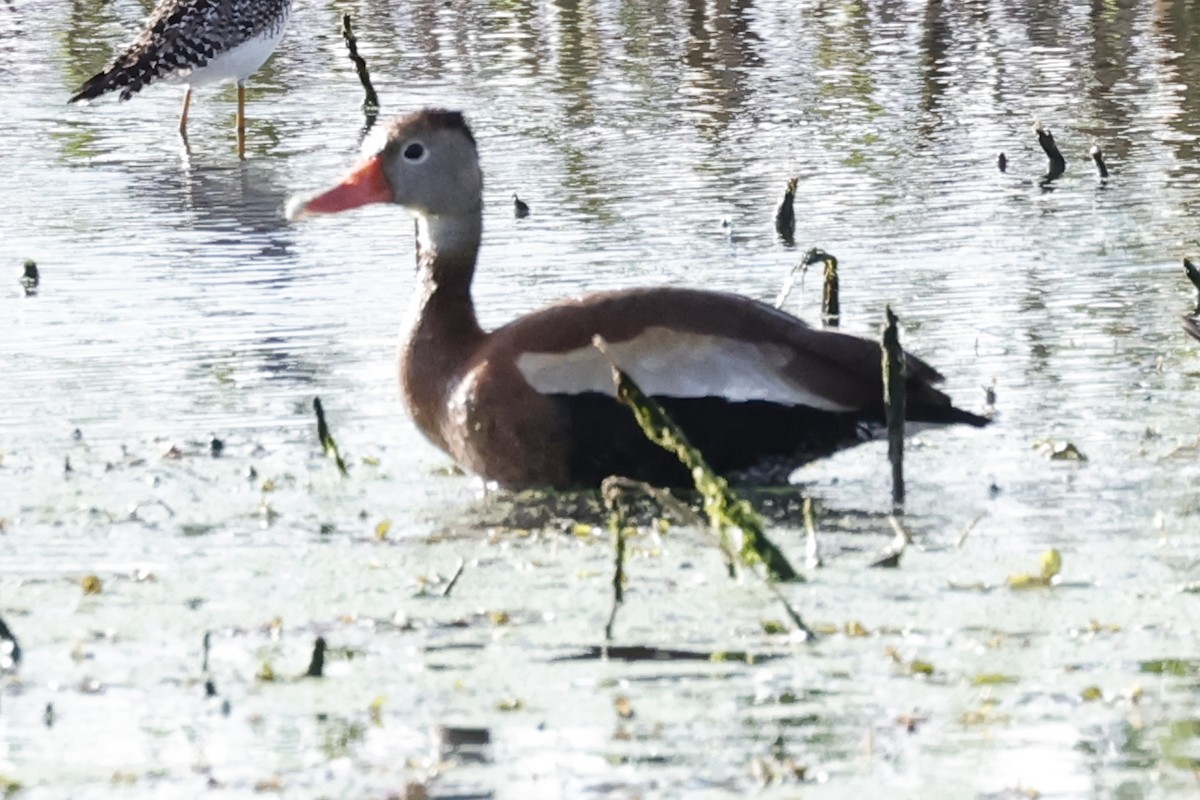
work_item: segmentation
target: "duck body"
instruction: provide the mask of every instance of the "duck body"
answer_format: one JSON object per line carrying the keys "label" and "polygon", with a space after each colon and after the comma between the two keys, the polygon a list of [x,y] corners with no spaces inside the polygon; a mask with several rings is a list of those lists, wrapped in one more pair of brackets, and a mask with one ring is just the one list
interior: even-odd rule
{"label": "duck body", "polygon": [[[771,477],[780,480],[795,466],[872,437],[883,425],[880,349],[875,342],[839,333],[815,330],[780,310],[740,295],[673,287],[641,288],[594,294],[561,302],[523,316],[489,333],[479,326],[469,290],[480,239],[481,185],[472,137],[460,114],[428,110],[391,123],[385,147],[336,187],[316,197],[290,204],[289,217],[338,211],[368,202],[393,201],[407,206],[417,215],[419,286],[399,357],[402,397],[419,429],[463,468],[508,488],[594,486],[613,473],[662,485],[691,485],[690,475],[674,456],[645,439],[629,410],[616,401],[612,370],[615,363],[660,403],[717,471],[737,474],[774,462],[786,468]],[[985,424],[986,419],[954,407],[947,396],[932,386],[942,376],[919,359],[908,357],[908,418],[919,422]],[[597,336],[605,340],[604,354],[593,344]]]}

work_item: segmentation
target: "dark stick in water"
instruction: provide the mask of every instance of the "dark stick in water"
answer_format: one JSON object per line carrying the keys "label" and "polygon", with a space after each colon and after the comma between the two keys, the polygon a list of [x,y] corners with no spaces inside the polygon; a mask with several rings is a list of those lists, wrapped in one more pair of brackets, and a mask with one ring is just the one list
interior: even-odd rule
{"label": "dark stick in water", "polygon": [[332,456],[340,473],[344,477],[348,477],[348,472],[337,445],[330,432],[324,415],[323,406],[319,397],[313,399],[313,405],[317,419],[318,437],[326,456]]}
{"label": "dark stick in water", "polygon": [[347,46],[350,58],[355,65],[356,71],[364,89],[365,97],[362,108],[367,121],[363,131],[364,135],[372,127],[377,118],[380,107],[378,96],[372,84],[366,62],[358,53],[356,37],[352,29],[350,14],[343,14],[342,21],[342,34]]}
{"label": "dark stick in water", "polygon": [[1049,170],[1046,176],[1047,179],[1057,178],[1065,172],[1066,161],[1056,144],[1052,133],[1042,125],[1040,121],[1036,121],[1033,128],[1038,137],[1039,143],[1049,159]]}
{"label": "dark stick in water", "polygon": [[840,319],[838,260],[832,255],[818,248],[813,248],[806,253],[803,262],[805,266],[817,263],[824,263],[824,277],[822,301],[822,322],[829,327],[838,327]]}
{"label": "dark stick in water", "polygon": [[309,665],[304,676],[309,677],[319,678],[323,677],[323,671],[326,649],[326,642],[323,637],[317,637],[314,643],[314,646]]}
{"label": "dark stick in water", "polygon": [[899,341],[897,318],[889,305],[885,308],[886,320],[882,335],[882,362],[885,416],[888,434],[888,455],[892,468],[892,493],[893,507],[901,512],[905,499],[905,489],[903,471],[903,456],[906,404],[905,369],[905,357]]}
{"label": "dark stick in water", "polygon": [[519,219],[528,217],[530,213],[530,209],[529,205],[518,197],[517,193],[513,192],[512,195],[514,213],[514,217]]}
{"label": "dark stick in water", "polygon": [[788,180],[783,198],[777,207],[774,220],[776,232],[787,245],[793,245],[795,228],[794,196],[798,183],[798,178],[793,177]]}
{"label": "dark stick in water", "polygon": [[1098,145],[1094,144],[1090,150],[1090,155],[1096,166],[1100,179],[1107,179],[1109,174],[1101,149]]}
{"label": "dark stick in water", "polygon": [[1008,161],[1004,152],[1002,151],[998,153],[996,161],[998,169],[1002,173],[1006,173]]}

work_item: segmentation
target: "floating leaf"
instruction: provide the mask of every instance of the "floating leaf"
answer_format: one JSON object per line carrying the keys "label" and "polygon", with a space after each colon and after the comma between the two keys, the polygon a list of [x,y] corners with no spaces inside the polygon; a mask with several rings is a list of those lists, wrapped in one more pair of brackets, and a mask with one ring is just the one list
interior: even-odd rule
{"label": "floating leaf", "polygon": [[258,671],[255,676],[256,680],[263,682],[273,682],[277,680],[277,677],[272,665],[267,661],[263,661]]}
{"label": "floating leaf", "polygon": [[1161,659],[1145,661],[1140,664],[1140,670],[1145,673],[1183,677],[1188,677],[1200,675],[1200,660],[1190,659]]}
{"label": "floating leaf", "polygon": [[1049,439],[1035,441],[1034,446],[1042,455],[1051,460],[1063,460],[1085,462],[1089,459],[1072,443],[1065,441]]}
{"label": "floating leaf", "polygon": [[504,611],[490,611],[486,614],[489,620],[494,626],[501,626],[508,625],[511,620],[510,615]]}
{"label": "floating leaf", "polygon": [[1103,694],[1100,688],[1093,685],[1083,689],[1080,694],[1081,699],[1085,702],[1092,702],[1103,699]]}
{"label": "floating leaf", "polygon": [[376,539],[381,541],[386,540],[392,524],[391,519],[385,519],[376,524],[374,531]]}
{"label": "floating leaf", "polygon": [[869,636],[870,634],[867,628],[857,621],[852,621],[845,624],[845,632],[847,636],[857,638]]}
{"label": "floating leaf", "polygon": [[777,635],[786,634],[788,630],[786,626],[781,622],[777,620],[761,620],[760,625],[764,633],[768,635]]}
{"label": "floating leaf", "polygon": [[981,673],[971,677],[971,684],[974,686],[987,686],[1018,683],[1018,679],[1014,676],[1007,675],[1000,673]]}
{"label": "floating leaf", "polygon": [[368,707],[368,716],[372,723],[377,726],[382,726],[382,709],[386,699],[383,695],[379,695],[372,700]]}
{"label": "floating leaf", "polygon": [[918,659],[914,659],[911,663],[909,667],[912,674],[928,676],[934,674],[935,670],[934,666],[929,662]]}
{"label": "floating leaf", "polygon": [[83,577],[80,581],[81,587],[85,595],[97,595],[103,592],[103,581],[97,576],[93,574]]}
{"label": "floating leaf", "polygon": [[497,703],[496,708],[498,711],[505,712],[517,711],[523,708],[523,702],[518,698],[504,698]]}

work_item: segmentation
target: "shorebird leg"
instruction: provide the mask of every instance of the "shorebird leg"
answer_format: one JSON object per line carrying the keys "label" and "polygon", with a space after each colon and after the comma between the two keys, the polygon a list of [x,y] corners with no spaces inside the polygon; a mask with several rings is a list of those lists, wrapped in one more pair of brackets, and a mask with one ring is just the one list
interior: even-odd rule
{"label": "shorebird leg", "polygon": [[190,102],[192,94],[192,88],[188,85],[184,98],[182,110],[178,128],[180,135],[186,138],[186,132]]}
{"label": "shorebird leg", "polygon": [[245,158],[245,118],[244,113],[245,91],[244,83],[239,81],[237,84],[237,113],[236,120],[237,142],[238,158],[244,160]]}

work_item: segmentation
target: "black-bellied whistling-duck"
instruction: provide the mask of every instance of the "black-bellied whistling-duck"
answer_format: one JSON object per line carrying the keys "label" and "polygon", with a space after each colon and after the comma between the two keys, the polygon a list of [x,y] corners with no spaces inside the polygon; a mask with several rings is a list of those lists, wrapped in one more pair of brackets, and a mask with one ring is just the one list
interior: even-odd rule
{"label": "black-bellied whistling-duck", "polygon": [[[378,201],[405,205],[416,217],[419,282],[411,328],[401,346],[399,370],[403,398],[419,429],[465,469],[508,488],[593,486],[612,473],[675,486],[691,480],[674,456],[645,440],[628,410],[615,401],[609,357],[660,402],[719,472],[738,472],[775,460],[797,465],[867,439],[883,423],[880,349],[877,343],[839,333],[819,331],[770,306],[738,295],[681,288],[644,288],[606,292],[563,301],[521,317],[490,333],[480,329],[470,291],[482,230],[482,180],[474,138],[461,113],[427,109],[391,122],[382,148],[326,192],[289,202],[288,218],[336,212]],[[953,407],[948,397],[931,386],[942,376],[911,355],[908,359],[908,418],[919,422],[985,424],[985,418]],[[596,334],[608,342],[608,357],[592,346]]]}

